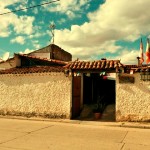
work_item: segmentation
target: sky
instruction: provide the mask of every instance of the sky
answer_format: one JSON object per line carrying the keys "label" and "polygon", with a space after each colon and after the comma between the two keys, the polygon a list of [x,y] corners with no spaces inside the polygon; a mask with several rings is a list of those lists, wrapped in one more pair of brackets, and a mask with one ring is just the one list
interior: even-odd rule
{"label": "sky", "polygon": [[[55,44],[72,54],[74,60],[78,58],[81,60],[98,60],[102,58],[113,59],[118,59],[125,64],[137,64],[137,57],[139,56],[140,44],[140,39],[143,38],[144,51],[145,53],[146,45],[146,39],[150,37],[150,11],[149,13],[150,0],[60,0],[52,3],[31,9],[0,15],[1,24],[0,27],[0,57],[3,58],[3,56],[9,53],[9,57],[12,57],[14,53],[28,53],[34,50],[37,50],[46,46],[52,43],[52,36],[50,26],[50,24],[55,24],[55,31],[54,44]],[[0,14],[16,10],[41,4],[52,1],[52,0],[0,0]]]}

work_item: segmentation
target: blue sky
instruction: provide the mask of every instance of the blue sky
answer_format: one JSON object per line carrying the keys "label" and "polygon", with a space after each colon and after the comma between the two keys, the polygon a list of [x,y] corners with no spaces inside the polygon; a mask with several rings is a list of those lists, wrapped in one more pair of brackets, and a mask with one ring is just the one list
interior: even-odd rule
{"label": "blue sky", "polygon": [[[52,41],[50,29],[49,27],[52,22],[54,22],[56,26],[55,33],[55,44],[66,50],[72,54],[74,59],[78,58],[84,60],[95,60],[100,59],[105,57],[108,59],[120,59],[122,63],[129,64],[136,64],[137,62],[136,58],[139,54],[140,38],[143,38],[144,50],[145,52],[146,44],[146,38],[149,37],[150,31],[150,15],[149,11],[150,1],[148,0],[137,0],[133,1],[125,0],[61,0],[55,3],[36,8],[4,15],[0,15],[1,20],[0,33],[0,57],[2,57],[5,53],[9,52],[11,57],[15,53],[20,53],[18,52],[26,53],[49,45]],[[0,0],[0,13],[3,13],[18,9],[32,6],[51,1],[52,0],[12,0],[4,1]]]}

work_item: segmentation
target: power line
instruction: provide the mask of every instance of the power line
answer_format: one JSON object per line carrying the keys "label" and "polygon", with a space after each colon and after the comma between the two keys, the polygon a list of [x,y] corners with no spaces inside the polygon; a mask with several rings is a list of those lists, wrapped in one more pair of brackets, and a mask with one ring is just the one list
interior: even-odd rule
{"label": "power line", "polygon": [[48,2],[36,5],[30,7],[26,7],[21,9],[15,10],[13,10],[9,12],[1,13],[0,15],[3,15],[11,13],[25,10],[30,9],[37,7],[38,7],[49,4],[60,1],[61,0],[55,0]]}

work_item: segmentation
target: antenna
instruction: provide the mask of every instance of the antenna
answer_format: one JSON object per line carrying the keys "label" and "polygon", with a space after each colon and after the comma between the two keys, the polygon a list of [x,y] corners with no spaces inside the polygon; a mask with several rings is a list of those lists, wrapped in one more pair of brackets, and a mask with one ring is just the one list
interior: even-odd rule
{"label": "antenna", "polygon": [[5,62],[9,57],[10,53],[8,52],[6,52],[3,56],[2,58]]}
{"label": "antenna", "polygon": [[54,22],[51,22],[50,26],[52,37],[53,41],[52,39],[54,45],[54,34],[55,26]]}

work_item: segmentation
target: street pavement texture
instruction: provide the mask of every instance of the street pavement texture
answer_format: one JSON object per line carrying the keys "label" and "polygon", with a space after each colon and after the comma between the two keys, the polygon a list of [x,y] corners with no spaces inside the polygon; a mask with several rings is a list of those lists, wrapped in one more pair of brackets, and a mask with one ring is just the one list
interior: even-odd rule
{"label": "street pavement texture", "polygon": [[0,118],[0,150],[150,150],[150,124],[146,125],[133,123],[118,123],[89,121],[42,121],[28,120],[8,119]]}

